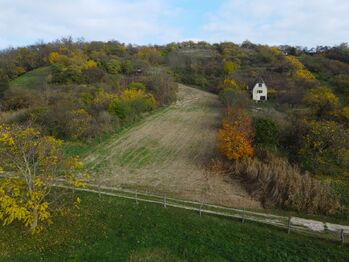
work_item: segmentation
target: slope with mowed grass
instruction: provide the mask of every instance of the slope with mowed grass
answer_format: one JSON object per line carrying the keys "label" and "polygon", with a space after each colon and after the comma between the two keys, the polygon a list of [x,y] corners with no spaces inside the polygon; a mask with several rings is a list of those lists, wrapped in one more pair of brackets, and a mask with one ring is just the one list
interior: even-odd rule
{"label": "slope with mowed grass", "polygon": [[50,67],[42,67],[28,72],[18,77],[12,81],[11,82],[10,87],[11,85],[11,88],[34,89],[41,88],[44,83],[46,79],[50,72]]}
{"label": "slope with mowed grass", "polygon": [[250,197],[237,180],[211,173],[207,170],[206,166],[216,153],[216,134],[221,122],[222,107],[216,95],[182,85],[179,85],[178,99],[177,103],[152,115],[137,125],[120,134],[113,137],[102,143],[91,148],[84,158],[84,162],[90,171],[99,174],[102,185],[117,186],[134,189],[147,190],[193,200],[238,207],[255,208],[261,205]]}
{"label": "slope with mowed grass", "polygon": [[235,220],[206,215],[201,216],[196,212],[173,208],[164,208],[156,204],[142,203],[138,204],[134,201],[104,196],[100,198],[96,194],[80,193],[81,202],[80,211],[71,212],[65,217],[54,218],[54,223],[37,235],[32,235],[21,228],[18,224],[14,224],[0,228],[0,261],[274,261],[332,261],[336,262],[347,261],[349,254],[349,247],[340,243],[313,238],[292,232],[287,235],[287,230],[264,226],[246,221],[245,223]]}

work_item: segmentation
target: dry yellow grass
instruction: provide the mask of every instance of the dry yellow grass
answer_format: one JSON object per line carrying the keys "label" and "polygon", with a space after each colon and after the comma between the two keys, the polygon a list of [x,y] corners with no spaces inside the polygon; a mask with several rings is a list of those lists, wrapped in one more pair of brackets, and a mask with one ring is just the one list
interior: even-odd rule
{"label": "dry yellow grass", "polygon": [[92,170],[99,173],[103,185],[146,190],[197,201],[237,207],[255,208],[260,206],[259,202],[252,199],[237,180],[211,173],[205,167],[215,154],[216,150],[216,133],[221,121],[222,108],[216,95],[182,85],[179,85],[178,100],[176,104],[165,110],[150,117],[140,124],[117,137],[92,149],[83,161]]}

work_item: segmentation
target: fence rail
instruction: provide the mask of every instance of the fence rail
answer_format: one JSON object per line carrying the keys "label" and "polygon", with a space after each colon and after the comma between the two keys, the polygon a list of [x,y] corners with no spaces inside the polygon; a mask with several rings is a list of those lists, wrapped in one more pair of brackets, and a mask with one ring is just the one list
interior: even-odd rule
{"label": "fence rail", "polygon": [[78,191],[88,192],[98,194],[99,196],[103,195],[135,200],[136,203],[143,202],[153,203],[162,205],[164,208],[171,207],[189,210],[197,212],[201,215],[204,214],[208,214],[241,220],[242,223],[246,221],[251,221],[270,225],[285,229],[289,233],[292,231],[308,234],[318,237],[339,241],[343,244],[345,243],[349,243],[347,235],[349,235],[349,226],[342,225],[295,217],[289,217],[251,211],[243,209],[232,208],[205,203],[179,199],[170,197],[166,195],[160,195],[125,189],[120,188],[89,184],[83,188],[74,188],[60,183],[55,185],[57,187]]}

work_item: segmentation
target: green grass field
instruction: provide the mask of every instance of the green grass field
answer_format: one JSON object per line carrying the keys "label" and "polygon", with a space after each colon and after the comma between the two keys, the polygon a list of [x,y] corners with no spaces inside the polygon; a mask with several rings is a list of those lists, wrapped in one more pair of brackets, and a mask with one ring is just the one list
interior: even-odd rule
{"label": "green grass field", "polygon": [[117,198],[103,196],[99,199],[97,195],[86,193],[80,193],[82,201],[79,216],[77,212],[67,217],[56,218],[53,224],[40,234],[33,236],[23,231],[20,225],[15,224],[0,228],[0,261],[337,261],[346,261],[349,256],[349,247],[333,242],[318,239],[294,233],[288,234],[283,230],[248,222],[243,224],[236,220],[227,219],[206,215],[201,216],[194,212],[172,208],[164,208],[155,204],[136,203],[130,200],[124,200]]}
{"label": "green grass field", "polygon": [[34,89],[42,86],[47,76],[49,75],[50,71],[50,67],[42,67],[28,72],[15,79],[11,82],[11,88],[23,88]]}

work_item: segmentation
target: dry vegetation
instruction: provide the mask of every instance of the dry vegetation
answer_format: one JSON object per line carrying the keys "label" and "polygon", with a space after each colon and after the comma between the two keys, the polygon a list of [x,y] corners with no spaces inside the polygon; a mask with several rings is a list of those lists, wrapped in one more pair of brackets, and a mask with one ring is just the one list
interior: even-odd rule
{"label": "dry vegetation", "polygon": [[180,85],[178,94],[179,99],[176,104],[151,116],[137,126],[112,139],[91,149],[84,160],[88,168],[100,175],[102,184],[160,192],[179,197],[225,205],[251,208],[260,207],[259,202],[253,200],[243,188],[240,182],[222,174],[215,174],[205,168],[212,158],[216,150],[216,134],[220,123],[222,109],[217,96],[206,92]]}
{"label": "dry vegetation", "polygon": [[249,158],[239,162],[235,162],[232,169],[234,173],[241,176],[248,191],[254,196],[261,200],[262,204],[266,207],[272,207],[276,206],[301,212],[320,214],[334,214],[340,209],[339,198],[332,191],[329,185],[324,184],[319,181],[314,179],[307,174],[302,174],[298,168],[289,164],[287,160],[274,156],[270,155],[265,157],[264,161],[261,161],[256,158]]}

